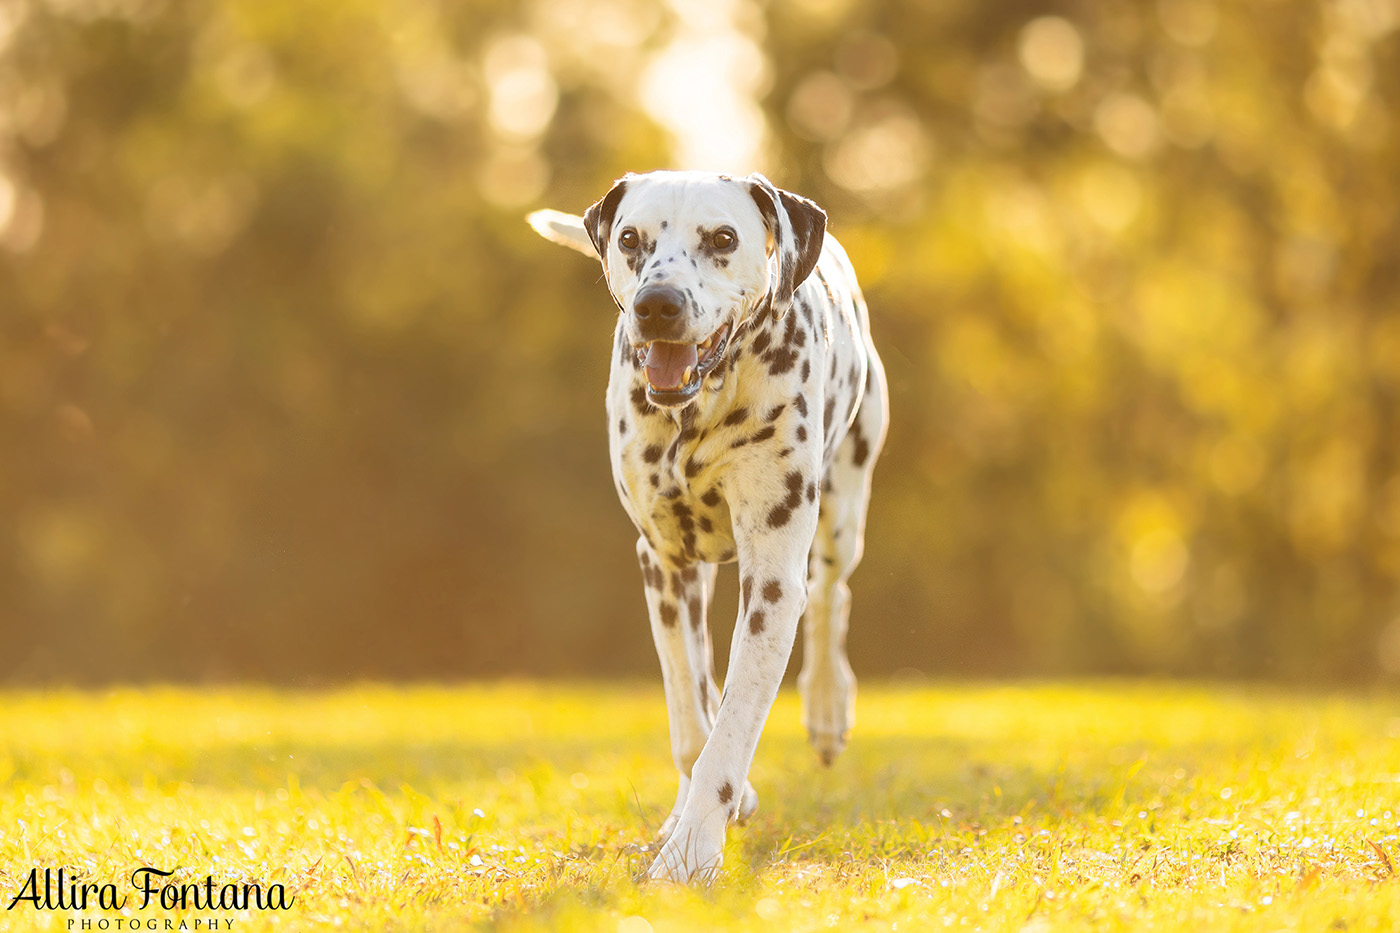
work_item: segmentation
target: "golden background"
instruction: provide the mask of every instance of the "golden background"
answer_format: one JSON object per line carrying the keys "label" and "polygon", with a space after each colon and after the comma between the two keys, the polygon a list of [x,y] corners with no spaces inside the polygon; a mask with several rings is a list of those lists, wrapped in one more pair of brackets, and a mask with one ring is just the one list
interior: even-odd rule
{"label": "golden background", "polygon": [[[1339,681],[1400,674],[1400,6],[1392,0],[1001,3],[888,0],[537,0],[515,3],[414,0],[0,0],[0,677],[11,682],[649,674],[655,667],[628,526],[608,476],[603,400],[613,309],[593,264],[536,238],[521,218],[537,206],[580,211],[624,171],[667,167],[755,171],[822,203],[861,274],[894,390],[892,434],[877,474],[865,563],[856,576],[851,656],[858,673],[952,675],[1143,673]],[[733,600],[715,609],[723,633]]]}

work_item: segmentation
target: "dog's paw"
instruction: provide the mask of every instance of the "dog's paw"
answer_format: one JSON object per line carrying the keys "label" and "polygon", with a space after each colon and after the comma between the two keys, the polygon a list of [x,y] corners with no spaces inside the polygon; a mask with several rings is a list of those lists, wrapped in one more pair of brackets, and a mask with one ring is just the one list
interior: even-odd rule
{"label": "dog's paw", "polygon": [[690,831],[678,826],[666,842],[648,870],[647,879],[651,881],[662,881],[709,884],[716,878],[722,861],[723,837],[722,829],[718,835],[701,831]]}
{"label": "dog's paw", "polygon": [[847,743],[849,732],[809,731],[809,740],[823,766],[830,767],[844,749]]}
{"label": "dog's paw", "polygon": [[655,841],[658,844],[663,844],[670,838],[679,822],[680,816],[679,809],[669,814],[656,834]]}
{"label": "dog's paw", "polygon": [[[746,781],[739,805],[734,817],[735,822],[742,825],[757,811],[759,804],[758,795],[750,782]],[[664,844],[673,834],[680,821],[685,801],[685,788],[683,787],[675,807],[662,824],[655,837],[655,844]]]}
{"label": "dog's paw", "polygon": [[854,709],[856,688],[855,678],[844,658],[837,661],[824,657],[809,663],[799,675],[799,688],[803,703],[803,720],[809,734],[809,741],[824,766],[830,766],[844,749],[855,719]]}
{"label": "dog's paw", "polygon": [[743,824],[757,811],[759,804],[758,795],[750,783],[746,781],[738,810],[735,819],[738,824]]}

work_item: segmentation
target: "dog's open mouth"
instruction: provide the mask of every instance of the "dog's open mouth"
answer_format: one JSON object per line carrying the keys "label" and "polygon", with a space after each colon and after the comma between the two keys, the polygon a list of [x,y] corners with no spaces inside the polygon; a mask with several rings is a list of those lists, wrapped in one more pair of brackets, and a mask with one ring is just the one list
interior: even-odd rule
{"label": "dog's open mouth", "polygon": [[648,395],[654,404],[673,405],[688,400],[699,391],[704,378],[722,357],[730,334],[730,324],[726,324],[700,344],[685,344],[666,341],[653,341],[636,348],[637,358],[642,365],[648,382]]}

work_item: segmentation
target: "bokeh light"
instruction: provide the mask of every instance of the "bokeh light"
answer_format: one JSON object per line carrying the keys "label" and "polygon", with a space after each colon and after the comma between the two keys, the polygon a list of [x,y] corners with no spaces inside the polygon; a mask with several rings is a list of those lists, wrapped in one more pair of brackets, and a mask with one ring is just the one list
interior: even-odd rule
{"label": "bokeh light", "polygon": [[[540,206],[580,212],[624,172],[663,167],[761,172],[822,204],[860,273],[894,390],[894,428],[878,477],[849,650],[859,673],[1053,674],[1136,673],[1350,680],[1400,677],[1400,278],[1400,122],[1400,5],[1391,0],[1093,2],[1065,9],[893,0],[535,0],[163,3],[152,0],[0,0],[0,524],[0,609],[11,679],[340,678],[652,672],[627,522],[613,499],[601,413],[611,309],[595,266],[534,238],[521,216]],[[734,608],[723,576],[717,628]]]}

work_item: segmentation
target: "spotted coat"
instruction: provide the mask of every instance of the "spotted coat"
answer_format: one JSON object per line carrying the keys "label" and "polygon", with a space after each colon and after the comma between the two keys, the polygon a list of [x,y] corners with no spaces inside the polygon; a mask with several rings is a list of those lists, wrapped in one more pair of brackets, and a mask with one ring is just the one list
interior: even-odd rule
{"label": "spotted coat", "polygon": [[[618,496],[639,532],[637,550],[652,629],[662,667],[680,789],[650,876],[682,880],[712,877],[718,867],[726,823],[749,816],[758,803],[747,773],[805,612],[805,661],[799,680],[809,738],[826,764],[843,748],[853,719],[854,679],[844,652],[850,593],[846,581],[860,559],[871,476],[887,423],[886,382],[871,338],[867,310],[845,251],[825,230],[826,216],[817,206],[754,175],[741,179],[693,173],[629,174],[580,218],[545,211],[530,219],[544,235],[601,258],[608,289],[619,309],[606,402],[612,469]],[[717,565],[738,560],[741,602],[724,692],[716,689],[706,614]]]}

